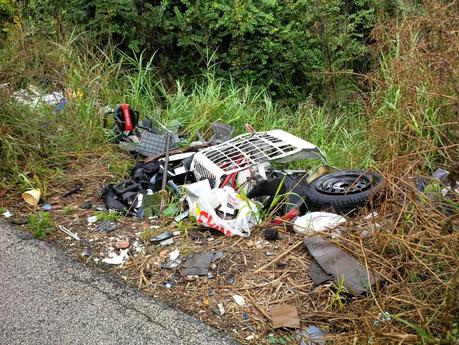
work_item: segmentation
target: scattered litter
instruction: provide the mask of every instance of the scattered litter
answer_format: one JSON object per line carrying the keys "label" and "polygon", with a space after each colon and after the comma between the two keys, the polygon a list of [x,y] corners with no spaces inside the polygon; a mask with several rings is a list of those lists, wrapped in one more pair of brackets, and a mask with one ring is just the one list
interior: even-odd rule
{"label": "scattered litter", "polygon": [[91,216],[87,218],[87,220],[88,224],[92,224],[98,221],[98,217],[96,216]]}
{"label": "scattered litter", "polygon": [[189,213],[189,210],[187,210],[183,212],[174,218],[175,222],[179,223],[180,222],[187,217],[188,217]]}
{"label": "scattered litter", "polygon": [[69,101],[64,97],[63,92],[54,92],[47,94],[42,94],[37,87],[33,85],[29,85],[26,89],[21,89],[15,92],[12,97],[16,102],[33,107],[35,107],[40,103],[51,105],[55,105],[58,111],[61,111],[66,103]]}
{"label": "scattered litter", "polygon": [[23,200],[30,205],[35,206],[37,206],[40,200],[41,194],[40,190],[34,189],[32,189],[22,193]]}
{"label": "scattered litter", "polygon": [[215,262],[220,259],[224,256],[224,253],[221,251],[217,251],[219,252],[214,253],[212,258],[211,261],[212,263]]}
{"label": "scattered litter", "polygon": [[255,337],[253,334],[248,336],[244,339],[249,340],[253,340]]}
{"label": "scattered litter", "polygon": [[236,303],[238,305],[242,307],[245,306],[245,300],[243,296],[239,295],[233,295],[232,297]]}
{"label": "scattered litter", "polygon": [[51,204],[48,203],[44,203],[42,207],[43,210],[45,211],[49,211],[53,208]]}
{"label": "scattered litter", "polygon": [[321,267],[314,258],[311,262],[309,269],[309,275],[313,281],[315,285],[319,285],[323,283],[332,279],[333,277],[324,271]]}
{"label": "scattered litter", "polygon": [[72,238],[78,241],[80,241],[81,240],[79,236],[75,233],[72,232],[68,229],[62,225],[58,225],[58,229],[66,234]]}
{"label": "scattered litter", "polygon": [[176,260],[180,255],[180,251],[177,249],[176,249],[169,254],[169,259],[172,261]]}
{"label": "scattered litter", "polygon": [[172,245],[174,242],[173,238],[169,238],[160,242],[158,243],[162,246],[165,246]]}
{"label": "scattered litter", "polygon": [[85,202],[81,204],[78,206],[82,209],[91,209],[92,207],[92,203],[90,202]]}
{"label": "scattered litter", "polygon": [[92,255],[91,250],[87,247],[86,246],[81,254],[81,256],[86,257],[90,257]]}
{"label": "scattered litter", "polygon": [[345,223],[346,219],[339,215],[333,213],[323,212],[310,212],[302,216],[297,218],[294,223],[294,232],[301,234],[310,234],[316,232],[320,232],[333,229]]}
{"label": "scattered litter", "polygon": [[392,314],[389,312],[387,311],[383,313],[378,313],[378,315],[377,319],[373,321],[373,323],[376,327],[377,326],[381,323],[388,322],[392,320]]}
{"label": "scattered litter", "polygon": [[325,335],[323,331],[319,328],[311,325],[312,326],[308,326],[306,330],[300,331],[298,333],[298,337],[300,341],[300,345],[325,345],[326,343]]}
{"label": "scattered litter", "polygon": [[81,184],[79,184],[71,190],[67,192],[60,197],[63,198],[61,199],[66,198],[78,192],[82,189],[83,185]]}
{"label": "scattered litter", "polygon": [[114,253],[110,253],[108,257],[103,259],[102,262],[103,262],[110,265],[120,265],[125,262],[128,258],[128,249],[124,249],[123,251],[122,249],[119,255],[117,255]]}
{"label": "scattered litter", "polygon": [[218,303],[217,306],[221,317],[222,316],[225,314],[225,309],[222,303]]}
{"label": "scattered litter", "polygon": [[368,271],[360,262],[340,248],[329,242],[323,238],[315,236],[305,237],[304,244],[308,250],[326,274],[332,275],[336,283],[341,282],[348,292],[358,295],[368,291],[369,287],[375,284],[378,279],[375,273]]}
{"label": "scattered litter", "polygon": [[[98,225],[95,230],[99,232],[110,232],[116,229],[117,228],[117,224],[115,222],[109,221],[107,220]],[[96,217],[97,219],[97,216],[93,216]]]}
{"label": "scattered litter", "polygon": [[166,231],[168,232],[164,232],[155,237],[150,239],[149,241],[152,243],[158,243],[164,241],[173,237],[174,236],[172,232]]}
{"label": "scattered litter", "polygon": [[120,240],[116,242],[116,248],[121,249],[126,249],[128,248],[130,244],[128,240]]}
{"label": "scattered litter", "polygon": [[183,264],[180,272],[182,276],[207,276],[209,269],[210,264],[212,261],[214,254],[207,252],[202,252],[200,253],[193,253],[188,256],[186,260]]}
{"label": "scattered litter", "polygon": [[271,311],[273,327],[274,329],[283,327],[292,328],[300,328],[300,321],[297,309],[295,305],[287,304],[278,305],[273,307]]}
{"label": "scattered litter", "polygon": [[185,186],[187,201],[190,208],[190,214],[196,218],[198,224],[217,230],[223,233],[227,236],[238,235],[242,237],[246,237],[250,236],[250,230],[256,223],[258,209],[255,203],[243,196],[239,194],[232,188],[227,186],[222,188],[211,189],[209,181],[207,179],[196,183]]}
{"label": "scattered litter", "polygon": [[8,210],[6,210],[6,211],[2,213],[2,216],[6,218],[9,218],[13,216],[13,214]]}

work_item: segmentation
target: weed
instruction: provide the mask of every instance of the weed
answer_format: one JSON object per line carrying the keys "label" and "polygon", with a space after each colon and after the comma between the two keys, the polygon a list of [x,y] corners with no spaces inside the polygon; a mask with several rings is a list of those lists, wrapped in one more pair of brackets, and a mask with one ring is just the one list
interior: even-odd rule
{"label": "weed", "polygon": [[65,215],[70,215],[74,213],[75,211],[75,209],[73,207],[69,206],[65,206],[62,211],[62,214]]}
{"label": "weed", "polygon": [[102,211],[99,211],[95,212],[95,216],[96,215],[98,220],[102,222],[104,221],[108,221],[115,222],[120,218],[121,214],[118,212],[110,212]]}
{"label": "weed", "polygon": [[0,207],[0,214],[2,214],[6,212],[6,208],[2,207]]}
{"label": "weed", "polygon": [[54,231],[55,224],[49,213],[44,211],[40,211],[35,213],[31,213],[28,218],[28,227],[36,238],[42,239]]}

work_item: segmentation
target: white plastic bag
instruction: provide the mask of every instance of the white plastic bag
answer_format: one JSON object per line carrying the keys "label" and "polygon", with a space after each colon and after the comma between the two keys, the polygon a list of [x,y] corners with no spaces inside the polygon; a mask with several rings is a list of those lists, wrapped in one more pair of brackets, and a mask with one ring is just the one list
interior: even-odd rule
{"label": "white plastic bag", "polygon": [[323,212],[310,212],[302,216],[297,218],[294,223],[294,232],[301,234],[305,234],[315,232],[319,232],[332,229],[346,222],[345,218],[339,215],[333,213]]}
{"label": "white plastic bag", "polygon": [[[228,236],[238,235],[244,237],[250,236],[250,230],[256,223],[258,210],[255,203],[243,196],[239,194],[231,187],[217,188],[211,189],[210,185],[208,180],[203,180],[196,183],[185,186],[186,196],[190,211],[190,215],[196,218],[198,224],[218,230]],[[218,209],[220,214],[216,213]]]}

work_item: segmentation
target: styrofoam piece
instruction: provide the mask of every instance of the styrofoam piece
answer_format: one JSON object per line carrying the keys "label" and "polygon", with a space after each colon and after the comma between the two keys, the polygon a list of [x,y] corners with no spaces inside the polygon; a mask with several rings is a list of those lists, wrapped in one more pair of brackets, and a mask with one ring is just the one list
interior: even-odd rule
{"label": "styrofoam piece", "polygon": [[333,213],[323,212],[309,212],[303,216],[299,217],[295,220],[293,229],[297,233],[302,234],[306,234],[316,232],[320,232],[336,228],[336,227],[345,223],[346,219],[339,215]]}

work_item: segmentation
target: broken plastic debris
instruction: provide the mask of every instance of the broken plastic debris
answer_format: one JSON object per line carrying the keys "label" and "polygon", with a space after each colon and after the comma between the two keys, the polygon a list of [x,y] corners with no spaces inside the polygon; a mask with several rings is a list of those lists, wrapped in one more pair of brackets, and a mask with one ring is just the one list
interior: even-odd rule
{"label": "broken plastic debris", "polygon": [[87,220],[88,224],[92,224],[98,221],[98,217],[96,216],[91,216],[87,218]]}
{"label": "broken plastic debris", "polygon": [[13,216],[13,214],[8,210],[6,210],[6,211],[2,213],[2,216],[6,218],[9,218]]}
{"label": "broken plastic debris", "polygon": [[294,328],[300,328],[300,320],[298,316],[298,312],[295,305],[285,304],[281,304],[283,305],[278,305],[273,307],[271,311],[273,326],[273,328],[279,328],[283,327]]}
{"label": "broken plastic debris", "polygon": [[45,211],[49,211],[53,208],[51,204],[48,203],[44,203],[42,207],[43,210]]}
{"label": "broken plastic debris", "polygon": [[92,207],[92,203],[90,202],[85,202],[81,204],[78,206],[82,209],[91,209]]}
{"label": "broken plastic debris", "polygon": [[225,309],[222,303],[218,303],[220,304],[217,304],[217,306],[221,316],[223,316],[225,313]]}
{"label": "broken plastic debris", "polygon": [[373,323],[376,327],[377,326],[382,322],[387,322],[392,320],[392,316],[390,312],[387,311],[383,313],[379,313],[377,319],[373,321]]}
{"label": "broken plastic debris", "polygon": [[164,232],[155,237],[150,239],[149,241],[152,243],[156,243],[161,242],[170,238],[173,237],[173,233],[168,231],[166,232]]}
{"label": "broken plastic debris", "polygon": [[307,329],[303,331],[299,331],[300,343],[300,345],[325,345],[326,343],[325,335],[323,331],[319,328],[311,325]]}
{"label": "broken plastic debris", "polygon": [[124,249],[123,251],[122,249],[120,253],[117,257],[115,253],[110,253],[108,258],[105,258],[101,261],[103,262],[110,265],[119,265],[123,263],[127,260],[128,256],[128,249]]}
{"label": "broken plastic debris", "polygon": [[346,219],[339,215],[333,213],[323,212],[310,212],[302,216],[297,218],[294,223],[294,232],[301,234],[305,234],[323,231],[333,229],[340,225],[345,223]]}
{"label": "broken plastic debris", "polygon": [[176,249],[169,254],[169,259],[172,261],[176,260],[180,255],[180,251],[177,249]]}
{"label": "broken plastic debris", "polygon": [[101,232],[110,232],[114,230],[117,226],[115,222],[109,221],[107,220],[98,225],[95,230]]}
{"label": "broken plastic debris", "polygon": [[245,300],[243,296],[239,295],[234,295],[232,296],[234,300],[236,303],[237,304],[242,307],[245,306]]}
{"label": "broken plastic debris", "polygon": [[168,238],[168,239],[161,241],[159,244],[162,246],[172,245],[174,242],[173,238]]}
{"label": "broken plastic debris", "polygon": [[368,270],[356,259],[335,245],[329,242],[326,239],[316,236],[305,237],[304,243],[307,249],[317,262],[324,272],[333,276],[335,282],[341,282],[346,290],[350,293],[357,294],[361,294],[368,291],[370,285],[374,285],[379,278],[374,272]]}
{"label": "broken plastic debris", "polygon": [[187,217],[188,217],[189,213],[189,210],[187,210],[183,212],[174,218],[175,222],[177,222],[177,223],[181,221]]}
{"label": "broken plastic debris", "polygon": [[181,276],[206,276],[209,271],[209,266],[213,258],[213,254],[208,252],[203,252],[201,253],[193,253],[188,256],[186,262],[182,265]]}

